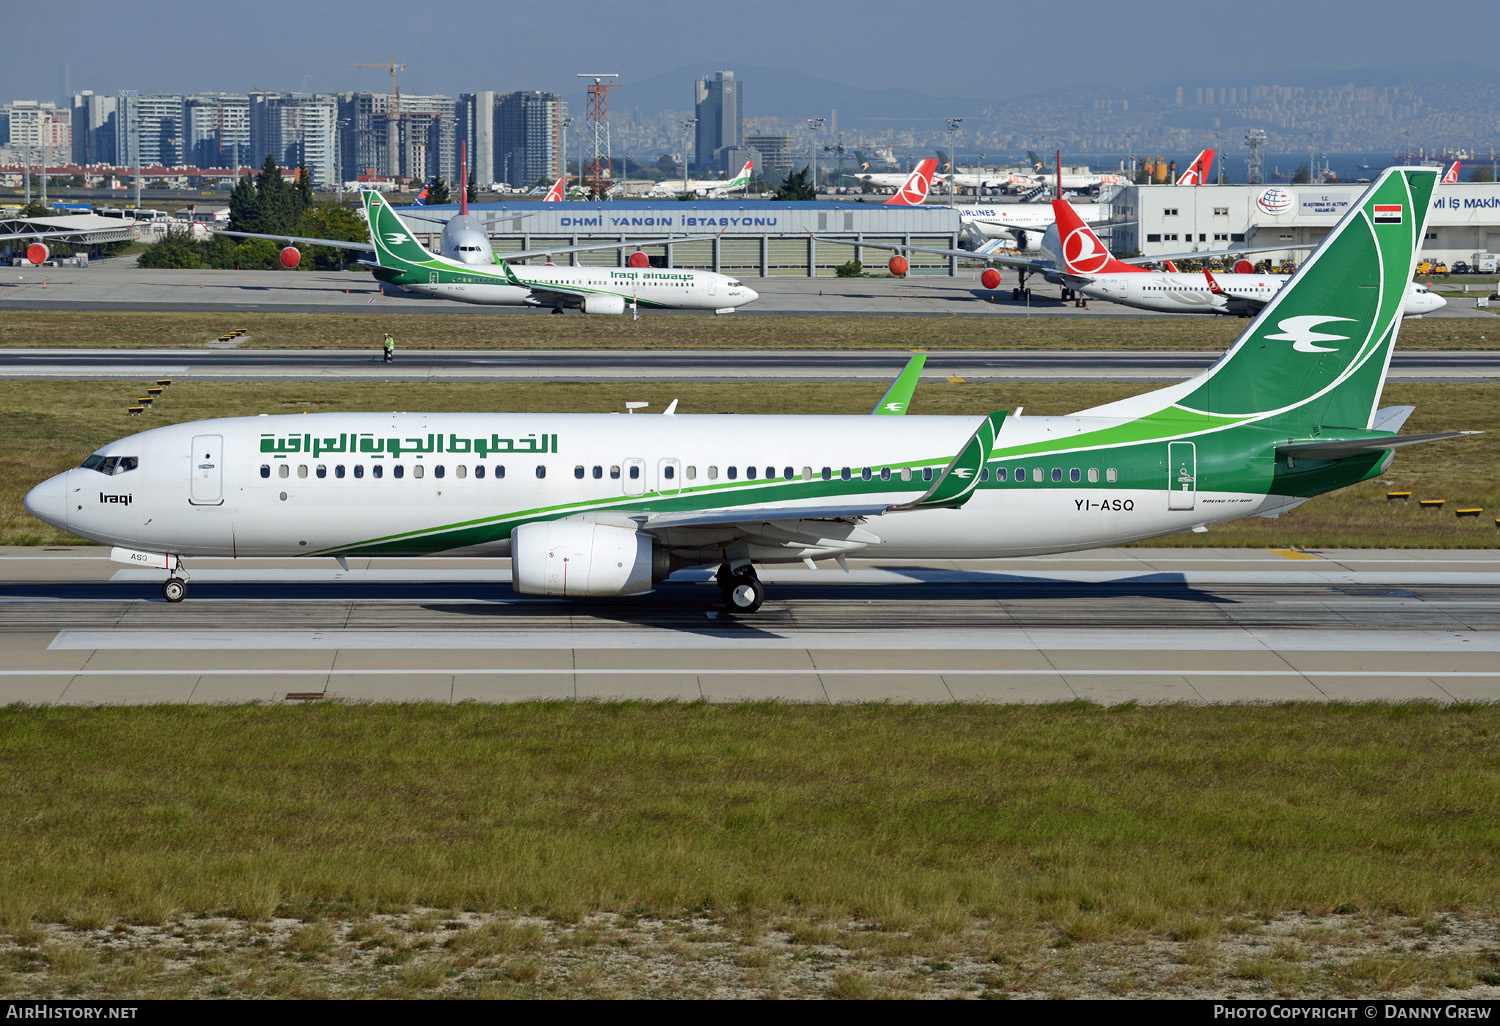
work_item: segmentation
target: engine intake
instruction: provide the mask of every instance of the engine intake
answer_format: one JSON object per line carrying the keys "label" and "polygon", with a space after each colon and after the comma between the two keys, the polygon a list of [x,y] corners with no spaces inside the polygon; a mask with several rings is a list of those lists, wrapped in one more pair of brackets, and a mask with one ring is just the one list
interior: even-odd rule
{"label": "engine intake", "polygon": [[511,541],[513,586],[516,591],[526,594],[581,597],[638,595],[651,591],[655,581],[664,578],[668,572],[666,552],[659,552],[651,535],[629,528],[583,522],[551,521],[524,524],[513,532]]}

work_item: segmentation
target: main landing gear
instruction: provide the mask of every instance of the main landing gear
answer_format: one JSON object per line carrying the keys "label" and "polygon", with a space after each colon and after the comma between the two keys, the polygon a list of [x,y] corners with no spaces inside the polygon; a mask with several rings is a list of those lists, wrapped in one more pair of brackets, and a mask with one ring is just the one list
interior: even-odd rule
{"label": "main landing gear", "polygon": [[720,566],[715,577],[726,605],[732,612],[753,613],[760,608],[765,598],[765,587],[756,574],[753,565],[747,563],[735,569],[727,563]]}

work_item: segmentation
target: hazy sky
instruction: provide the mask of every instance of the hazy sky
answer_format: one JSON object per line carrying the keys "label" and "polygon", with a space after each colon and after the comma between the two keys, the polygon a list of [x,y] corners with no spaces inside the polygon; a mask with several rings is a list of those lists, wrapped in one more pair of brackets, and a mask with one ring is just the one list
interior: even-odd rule
{"label": "hazy sky", "polygon": [[911,88],[930,95],[979,98],[1024,95],[1053,85],[1104,82],[1135,88],[1173,79],[1293,69],[1338,69],[1457,60],[1493,67],[1492,4],[1455,0],[1383,10],[1365,0],[1194,2],[1139,0],[1003,3],[972,0],[716,3],[711,0],[573,0],[412,3],[407,0],[245,0],[229,3],[165,0],[0,1],[0,34],[7,55],[0,63],[0,99],[62,99],[62,63],[69,64],[71,89],[181,92],[308,88],[314,91],[387,88],[387,72],[346,67],[347,63],[395,58],[407,66],[398,79],[403,92],[456,94],[477,89],[577,91],[575,72],[623,72],[625,84],[703,61],[793,68],[838,82]]}

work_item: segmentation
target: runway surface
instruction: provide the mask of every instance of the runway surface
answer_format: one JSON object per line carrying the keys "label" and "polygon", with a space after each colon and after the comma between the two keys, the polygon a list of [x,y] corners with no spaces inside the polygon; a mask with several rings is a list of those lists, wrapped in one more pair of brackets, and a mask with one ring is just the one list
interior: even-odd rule
{"label": "runway surface", "polygon": [[958,564],[851,562],[851,570],[766,569],[768,600],[755,616],[730,616],[703,572],[676,575],[653,595],[624,600],[567,601],[518,595],[509,588],[507,561],[352,560],[349,572],[317,560],[192,560],[189,600],[173,606],[160,600],[161,573],[115,565],[96,549],[0,549],[0,702],[84,704],[309,700],[428,700],[623,699],[953,702],[1186,702],[1427,700],[1439,703],[1500,700],[1500,551],[1099,550],[1057,557]]}
{"label": "runway surface", "polygon": [[[0,268],[0,309],[104,310],[205,312],[342,312],[346,313],[423,312],[466,313],[490,316],[550,316],[546,311],[451,302],[391,290],[383,294],[375,281],[365,272],[193,271],[139,269],[121,262],[102,261],[85,268]],[[735,312],[735,316],[786,315],[1135,317],[1158,315],[1110,303],[1094,302],[1086,310],[1059,301],[1057,289],[1032,278],[1033,294],[1028,302],[1009,299],[1016,275],[1005,270],[1002,289],[990,291],[979,286],[979,268],[968,268],[955,277],[865,278],[748,277],[747,281],[762,298]],[[1430,317],[1493,317],[1466,298],[1453,301]],[[707,316],[701,313],[658,311],[643,316]]]}
{"label": "runway surface", "polygon": [[[513,351],[455,350],[403,352],[389,365],[372,352],[355,350],[252,350],[0,349],[0,378],[135,380],[161,378],[219,380],[546,381],[890,381],[910,357],[908,350],[852,351],[676,350],[672,351],[546,350]],[[1178,381],[1195,375],[1219,357],[1218,353],[1171,351],[942,351],[930,353],[923,379],[933,381],[956,377],[975,382],[1032,381]],[[1388,380],[1402,382],[1450,382],[1500,379],[1500,351],[1396,351]]]}

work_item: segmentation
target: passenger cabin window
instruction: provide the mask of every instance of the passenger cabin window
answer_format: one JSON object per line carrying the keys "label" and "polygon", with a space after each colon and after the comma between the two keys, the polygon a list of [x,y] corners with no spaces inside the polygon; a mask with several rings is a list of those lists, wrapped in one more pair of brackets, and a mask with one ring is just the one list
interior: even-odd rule
{"label": "passenger cabin window", "polygon": [[353,466],[353,476],[357,479],[362,479],[364,476],[365,468],[363,464],[357,464]]}
{"label": "passenger cabin window", "polygon": [[493,475],[496,480],[504,479],[506,470],[504,464],[495,466]]}
{"label": "passenger cabin window", "polygon": [[327,469],[326,465],[317,465],[315,473],[318,478],[322,479],[327,477]]}
{"label": "passenger cabin window", "polygon": [[405,470],[404,466],[398,464],[393,466],[393,478],[400,479],[404,477]]}
{"label": "passenger cabin window", "polygon": [[283,479],[289,478],[290,470],[289,465],[283,463],[278,466],[278,476]]}
{"label": "passenger cabin window", "polygon": [[1014,481],[1019,482],[1024,482],[1026,479],[1026,471],[1024,467],[1016,467],[1014,470]]}
{"label": "passenger cabin window", "polygon": [[933,479],[934,472],[932,467],[924,467],[922,470],[922,480],[929,482]]}
{"label": "passenger cabin window", "polygon": [[995,481],[1003,482],[1007,480],[1008,467],[998,467],[995,471]]}
{"label": "passenger cabin window", "polygon": [[736,480],[738,473],[738,468],[734,466],[728,466],[726,469],[726,477],[730,480]]}
{"label": "passenger cabin window", "polygon": [[1071,468],[1069,472],[1070,481],[1077,484],[1081,479],[1081,472],[1079,468]]}
{"label": "passenger cabin window", "polygon": [[335,477],[342,480],[346,475],[346,469],[344,465],[340,464],[335,466]]}
{"label": "passenger cabin window", "polygon": [[412,475],[415,479],[421,479],[425,473],[425,467],[421,464],[417,464],[413,466]]}
{"label": "passenger cabin window", "polygon": [[574,470],[575,479],[583,480],[586,472],[584,465],[575,465]]}
{"label": "passenger cabin window", "polygon": [[439,464],[434,466],[434,477],[440,479],[445,476],[445,465]]}
{"label": "passenger cabin window", "polygon": [[376,479],[381,479],[383,476],[383,465],[377,463],[372,466],[372,476]]}
{"label": "passenger cabin window", "polygon": [[537,479],[544,479],[546,476],[546,467],[543,465],[536,465],[535,475]]}
{"label": "passenger cabin window", "polygon": [[1088,481],[1091,483],[1097,483],[1099,480],[1099,472],[1098,468],[1089,468],[1088,473]]}
{"label": "passenger cabin window", "polygon": [[[483,479],[486,475],[486,470],[485,465],[477,465],[474,469],[474,477],[477,479]],[[379,468],[377,464],[377,471]]]}
{"label": "passenger cabin window", "polygon": [[271,473],[269,465],[262,465],[260,468],[260,476],[263,478],[269,478]]}
{"label": "passenger cabin window", "polygon": [[297,475],[299,479],[305,479],[308,475],[308,467],[305,465],[299,465],[297,469]]}
{"label": "passenger cabin window", "polygon": [[1108,468],[1106,471],[1106,481],[1109,483],[1117,483],[1118,477],[1116,468]]}

